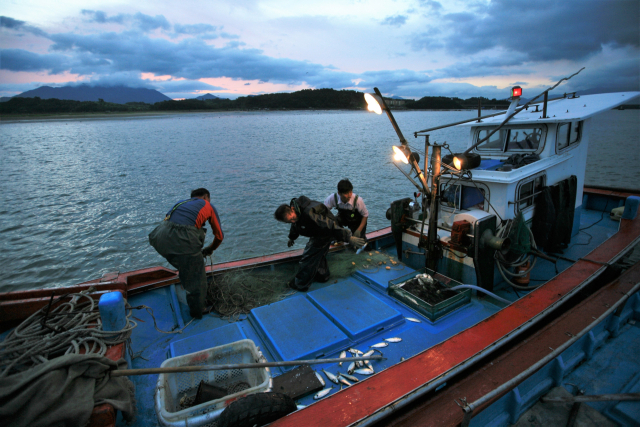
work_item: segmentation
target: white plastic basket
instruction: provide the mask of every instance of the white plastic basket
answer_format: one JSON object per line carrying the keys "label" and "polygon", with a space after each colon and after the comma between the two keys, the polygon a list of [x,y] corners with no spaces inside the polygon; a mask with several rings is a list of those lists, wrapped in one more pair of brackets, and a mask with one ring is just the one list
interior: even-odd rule
{"label": "white plastic basket", "polygon": [[[185,426],[194,427],[210,425],[215,425],[215,421],[228,405],[239,398],[254,393],[271,391],[272,386],[271,377],[268,368],[257,368],[253,369],[237,369],[194,372],[160,374],[158,379],[155,400],[155,407],[159,422],[164,426],[170,427]],[[246,339],[232,343],[173,358],[168,359],[162,363],[161,367],[169,367],[266,362],[266,360],[252,340]],[[230,394],[220,399],[205,402],[191,407],[185,407],[180,403],[194,398],[199,384],[203,380],[209,384],[228,389]]]}

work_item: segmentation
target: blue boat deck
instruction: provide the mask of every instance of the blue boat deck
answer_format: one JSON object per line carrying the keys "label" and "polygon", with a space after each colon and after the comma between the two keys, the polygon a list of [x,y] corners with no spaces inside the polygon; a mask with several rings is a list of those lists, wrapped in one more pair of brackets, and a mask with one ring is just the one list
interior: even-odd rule
{"label": "blue boat deck", "polygon": [[[322,358],[337,358],[343,350],[354,348],[365,352],[373,345],[391,337],[398,337],[403,340],[381,349],[386,360],[371,362],[377,373],[446,339],[499,311],[505,304],[492,298],[474,294],[468,303],[434,321],[428,319],[387,294],[388,282],[415,271],[411,266],[401,263],[388,270],[384,268],[372,271],[360,269],[346,279],[324,284],[314,283],[308,293],[296,293],[279,302],[253,309],[248,316],[235,322],[222,319],[211,314],[186,326],[182,333],[166,334],[157,332],[152,317],[145,311],[136,311],[135,316],[140,320],[132,336],[133,368],[158,367],[168,358],[179,356],[247,338],[253,340],[269,361],[283,361]],[[579,232],[563,255],[567,258],[576,259],[582,257],[617,231],[619,223],[609,219],[608,210],[582,209]],[[175,286],[150,291],[133,297],[128,302],[133,306],[145,305],[153,308],[158,329],[165,331],[175,331],[185,324],[175,291]],[[134,425],[145,426],[158,424],[151,397],[155,391],[157,375],[134,376],[139,414]],[[560,260],[556,265],[548,261],[539,260],[532,274],[532,283],[543,283],[570,266],[572,262]],[[524,295],[523,291],[516,292],[504,282],[495,286],[495,294],[512,301]],[[341,372],[346,373],[348,363],[312,365],[313,369],[321,373],[322,368],[334,374]],[[313,395],[298,399],[297,404],[308,405],[313,403]],[[376,248],[395,256],[395,247],[390,245]],[[291,368],[271,368],[271,376],[277,376]],[[338,392],[341,388],[335,384],[331,394]],[[419,323],[406,320],[416,318]],[[362,381],[367,376],[358,376]]]}

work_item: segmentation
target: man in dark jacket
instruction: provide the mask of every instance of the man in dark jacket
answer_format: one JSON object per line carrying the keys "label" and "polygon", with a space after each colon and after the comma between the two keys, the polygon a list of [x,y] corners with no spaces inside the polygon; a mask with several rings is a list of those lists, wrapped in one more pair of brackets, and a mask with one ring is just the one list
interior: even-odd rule
{"label": "man in dark jacket", "polygon": [[299,270],[293,280],[289,282],[289,286],[300,291],[307,291],[314,280],[322,283],[328,281],[330,274],[326,258],[332,241],[338,241],[347,242],[356,247],[364,246],[364,239],[352,236],[351,230],[340,227],[335,217],[323,203],[311,200],[303,195],[290,201],[289,205],[284,204],[279,206],[274,215],[275,219],[282,222],[291,224],[288,244],[290,248],[300,235],[310,238],[305,248],[299,264]]}
{"label": "man in dark jacket", "polygon": [[[150,244],[173,266],[178,270],[180,281],[187,293],[187,302],[189,306],[191,316],[198,319],[202,318],[207,289],[207,281],[204,260],[204,256],[210,256],[213,252],[222,242],[224,238],[217,211],[210,201],[210,192],[202,187],[191,192],[191,198],[179,202],[167,213],[163,222],[150,233],[149,238]],[[206,222],[210,223],[214,237],[213,242],[207,247],[203,249],[206,229],[202,228]]]}

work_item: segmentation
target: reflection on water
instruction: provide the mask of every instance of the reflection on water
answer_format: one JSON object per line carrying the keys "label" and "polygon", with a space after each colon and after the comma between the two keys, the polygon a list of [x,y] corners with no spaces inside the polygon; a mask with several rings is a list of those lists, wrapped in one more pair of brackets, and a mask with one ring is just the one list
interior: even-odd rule
{"label": "reflection on water", "polygon": [[[214,255],[214,262],[255,256],[286,250],[288,227],[272,219],[276,206],[302,194],[319,201],[335,190],[338,181],[347,176],[370,210],[369,231],[390,225],[384,215],[391,201],[413,194],[414,188],[391,162],[391,147],[398,140],[386,117],[351,111],[315,111],[311,112],[209,113],[130,119],[98,120],[63,120],[1,124],[0,129],[0,178],[2,185],[0,212],[0,265],[3,275],[0,291],[67,285],[95,278],[108,271],[124,271],[156,265],[170,266],[148,244],[147,235],[176,201],[187,197],[193,188],[208,187],[222,220],[226,240]],[[587,183],[640,188],[638,161],[638,110],[611,111],[593,119]],[[395,112],[396,120],[413,147],[424,150],[424,139],[413,139],[411,132],[475,116],[475,111],[451,111],[443,112]],[[451,128],[431,133],[431,142],[448,142],[454,152],[465,147],[469,128]],[[300,239],[295,247],[302,247],[307,239]]]}

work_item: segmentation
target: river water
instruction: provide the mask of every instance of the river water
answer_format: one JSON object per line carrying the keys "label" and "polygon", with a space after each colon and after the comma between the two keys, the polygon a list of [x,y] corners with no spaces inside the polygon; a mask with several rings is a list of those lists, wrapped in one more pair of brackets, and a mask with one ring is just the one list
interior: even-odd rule
{"label": "river water", "polygon": [[[207,187],[221,218],[226,239],[214,255],[214,263],[286,251],[288,226],[273,220],[274,208],[301,194],[320,201],[335,190],[338,180],[348,177],[354,185],[354,192],[364,199],[370,212],[369,231],[389,226],[384,214],[392,200],[410,196],[415,189],[391,162],[390,146],[398,143],[396,135],[386,117],[358,111],[299,111],[291,112],[242,112],[179,114],[144,118],[43,120],[0,124],[0,272],[0,291],[69,285],[100,277],[104,273],[169,264],[149,246],[147,236],[176,201],[187,198],[192,188]],[[592,184],[640,189],[640,110],[609,111],[593,119],[586,182]],[[424,139],[413,139],[413,131],[474,117],[476,111],[397,112],[394,116],[412,147],[424,149]],[[453,151],[465,148],[469,128],[451,128],[430,133],[432,142],[448,142]],[[307,239],[299,239],[294,248],[302,248]],[[213,239],[208,232],[207,244]]]}

